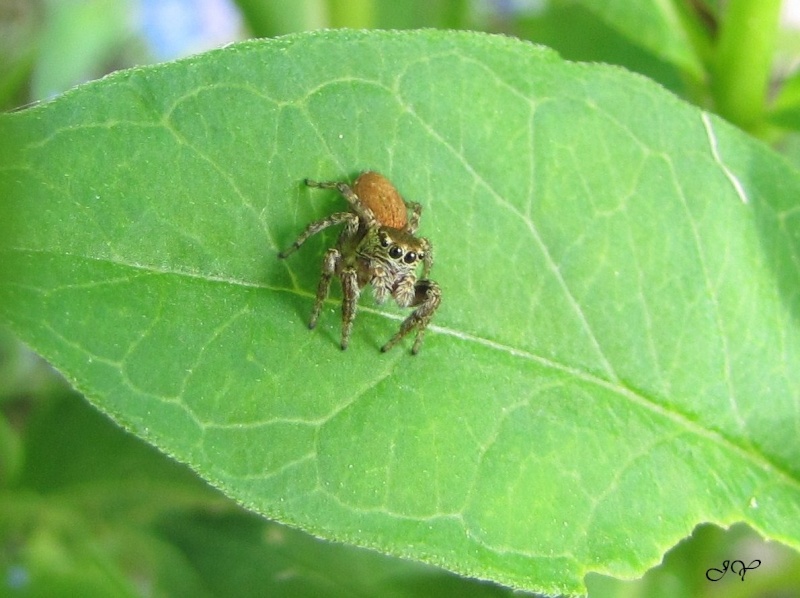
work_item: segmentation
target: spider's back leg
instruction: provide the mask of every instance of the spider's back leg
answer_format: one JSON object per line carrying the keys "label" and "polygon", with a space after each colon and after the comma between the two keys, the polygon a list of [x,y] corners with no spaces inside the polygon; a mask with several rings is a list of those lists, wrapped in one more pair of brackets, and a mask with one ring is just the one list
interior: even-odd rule
{"label": "spider's back leg", "polygon": [[325,218],[311,223],[307,227],[294,242],[290,247],[278,254],[279,259],[284,259],[300,248],[305,241],[310,237],[329,227],[344,223],[351,227],[358,227],[358,219],[357,215],[350,212],[339,212],[331,215]]}

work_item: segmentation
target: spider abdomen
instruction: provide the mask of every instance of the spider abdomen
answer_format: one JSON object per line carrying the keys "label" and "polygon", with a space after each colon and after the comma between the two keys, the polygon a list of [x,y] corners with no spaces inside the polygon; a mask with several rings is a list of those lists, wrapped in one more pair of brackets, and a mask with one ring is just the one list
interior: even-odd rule
{"label": "spider abdomen", "polygon": [[363,173],[358,177],[353,185],[353,190],[362,204],[371,210],[380,225],[396,229],[404,229],[408,223],[407,207],[401,195],[388,179],[379,173],[372,171],[368,171]]}

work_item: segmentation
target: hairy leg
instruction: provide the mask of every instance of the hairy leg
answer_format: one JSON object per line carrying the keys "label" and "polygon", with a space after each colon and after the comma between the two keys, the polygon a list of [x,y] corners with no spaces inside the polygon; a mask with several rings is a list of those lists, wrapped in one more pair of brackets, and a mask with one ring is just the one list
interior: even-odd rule
{"label": "hairy leg", "polygon": [[417,334],[412,350],[412,354],[418,354],[427,326],[441,302],[441,290],[437,283],[424,279],[417,281],[415,288],[415,300],[413,304],[416,308],[402,323],[397,333],[381,348],[382,353],[389,350],[411,331],[416,330]]}
{"label": "hairy leg", "polygon": [[322,273],[318,285],[316,298],[308,328],[313,329],[316,325],[323,303],[327,297],[332,276],[335,274],[337,266],[341,258],[340,252],[336,248],[331,248],[325,254],[323,261]]}
{"label": "hairy leg", "polygon": [[290,247],[278,254],[279,259],[284,259],[300,248],[305,241],[310,237],[320,232],[328,227],[344,223],[348,226],[358,226],[358,216],[349,212],[339,212],[328,217],[311,223],[306,228]]}
{"label": "hairy leg", "polygon": [[343,293],[342,314],[342,332],[341,347],[343,350],[347,348],[349,341],[355,316],[357,302],[360,294],[360,288],[358,284],[357,273],[353,268],[342,271],[341,276],[342,289]]}

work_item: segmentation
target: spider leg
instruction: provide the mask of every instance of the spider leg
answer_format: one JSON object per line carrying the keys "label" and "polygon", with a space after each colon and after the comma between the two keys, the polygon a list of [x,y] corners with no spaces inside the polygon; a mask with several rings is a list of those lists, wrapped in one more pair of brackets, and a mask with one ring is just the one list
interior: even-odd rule
{"label": "spider leg", "polygon": [[340,212],[333,214],[326,218],[311,223],[307,227],[294,242],[290,247],[278,254],[279,259],[284,259],[300,248],[305,241],[310,237],[320,232],[328,227],[344,223],[349,227],[358,227],[358,215],[348,212]]}
{"label": "spider leg", "polygon": [[340,252],[335,248],[331,248],[326,251],[323,261],[322,272],[318,285],[316,298],[308,328],[312,329],[316,326],[321,309],[324,302],[327,297],[332,276],[336,271],[337,266],[341,258]]}
{"label": "spider leg", "polygon": [[360,202],[357,196],[351,187],[346,182],[330,181],[316,181],[306,178],[305,182],[307,186],[316,188],[336,190],[354,207],[360,206]]}
{"label": "spider leg", "polygon": [[343,187],[352,192],[352,191],[347,183],[336,181],[316,181],[309,178],[306,178],[304,182],[307,186],[312,187],[324,189],[330,189],[337,190],[344,195]]}
{"label": "spider leg", "polygon": [[421,204],[414,202],[410,202],[404,201],[407,209],[411,210],[411,215],[408,222],[406,226],[406,232],[413,235],[416,231],[419,225],[420,215],[421,217],[422,208]]}
{"label": "spider leg", "polygon": [[342,313],[342,332],[341,347],[344,351],[348,346],[354,320],[355,316],[357,302],[361,291],[358,281],[357,271],[353,268],[347,268],[340,273],[343,294]]}
{"label": "spider leg", "polygon": [[422,278],[426,280],[432,267],[434,259],[433,250],[432,246],[427,239],[423,238],[421,240],[422,244],[423,242],[424,252],[423,265]]}
{"label": "spider leg", "polygon": [[417,335],[412,348],[412,354],[418,354],[427,326],[441,302],[441,290],[438,284],[428,279],[421,279],[415,285],[415,298],[412,304],[416,309],[404,320],[396,334],[381,348],[382,353],[388,351],[412,330],[417,330]]}
{"label": "spider leg", "polygon": [[338,191],[348,202],[353,210],[359,215],[370,223],[374,223],[375,217],[371,210],[362,203],[351,186],[344,182],[330,181],[315,181],[311,179],[305,179],[306,186],[324,189],[329,189]]}

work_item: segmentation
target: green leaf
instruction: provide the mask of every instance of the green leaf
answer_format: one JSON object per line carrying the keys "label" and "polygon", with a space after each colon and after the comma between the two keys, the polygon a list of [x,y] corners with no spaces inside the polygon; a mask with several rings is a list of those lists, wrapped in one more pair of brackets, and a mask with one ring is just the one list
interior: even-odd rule
{"label": "green leaf", "polygon": [[0,491],[0,536],[5,544],[0,559],[5,585],[18,595],[63,596],[67,595],[138,596],[145,587],[154,595],[183,596],[255,596],[274,595],[313,596],[508,596],[511,590],[458,577],[439,569],[345,545],[329,543],[248,513],[201,482],[193,473],[117,427],[73,393],[48,402],[29,413],[25,427],[25,468],[20,484]]}
{"label": "green leaf", "polygon": [[273,36],[290,32],[324,26],[324,20],[317,0],[296,0],[291,3],[266,3],[259,0],[235,0],[235,4],[239,11],[251,35],[258,37]]}
{"label": "green leaf", "polygon": [[618,65],[635,72],[643,74],[660,83],[683,98],[693,91],[686,83],[690,83],[678,67],[657,57],[660,53],[648,51],[605,21],[602,17],[578,2],[571,0],[548,1],[546,8],[517,21],[515,30],[521,37],[553,48],[564,58],[572,61],[599,62]]}
{"label": "green leaf", "polygon": [[[699,522],[746,522],[769,538],[800,547],[800,338],[798,334],[799,174],[774,153],[724,122],[683,103],[647,80],[613,67],[572,64],[541,48],[502,37],[453,32],[369,33],[330,31],[241,44],[176,63],[124,72],[75,90],[52,103],[2,118],[2,196],[13,203],[16,222],[0,290],[0,312],[9,325],[103,410],[255,511],[320,535],[447,567],[454,571],[542,592],[581,593],[586,572],[637,577]],[[424,209],[420,232],[435,244],[434,277],[445,297],[418,357],[409,356],[410,341],[384,355],[377,350],[395,331],[404,312],[363,298],[348,352],[340,351],[338,297],[330,298],[313,333],[306,329],[324,249],[335,237],[314,238],[288,260],[276,259],[308,222],[346,206],[334,192],[305,188],[302,178],[349,179],[368,167],[383,172]]]}
{"label": "green leaf", "polygon": [[36,99],[48,98],[76,84],[105,71],[121,52],[121,42],[132,36],[130,18],[132,9],[128,0],[90,0],[82,2],[47,2],[45,26],[40,38],[37,60],[31,82],[31,96]]}
{"label": "green leaf", "polygon": [[328,596],[332,597],[377,596],[390,598],[435,597],[509,598],[516,593],[499,586],[462,578],[433,567],[424,566],[407,560],[390,558],[373,551],[324,542],[296,530],[241,513],[206,513],[201,516],[171,517],[162,523],[163,533],[181,549],[216,596],[232,595],[259,598],[263,596]]}
{"label": "green leaf", "polygon": [[690,28],[694,30],[695,26],[687,15],[682,14],[686,9],[674,0],[638,0],[634,2],[623,0],[577,0],[577,2],[593,12],[622,34],[663,60],[677,66],[697,80],[703,78],[703,68],[701,60],[693,46]]}
{"label": "green leaf", "polygon": [[0,560],[6,591],[15,596],[140,596],[143,587],[159,595],[182,595],[205,596],[197,574],[177,548],[156,534],[154,522],[185,510],[220,512],[226,504],[229,512],[237,509],[178,464],[119,429],[74,393],[25,414],[24,469],[17,484],[0,490],[0,538],[4,539]]}
{"label": "green leaf", "polygon": [[800,71],[786,80],[783,85],[778,96],[772,106],[770,118],[771,122],[778,125],[794,131],[800,131]]}

